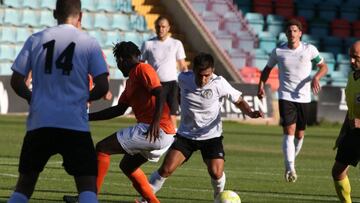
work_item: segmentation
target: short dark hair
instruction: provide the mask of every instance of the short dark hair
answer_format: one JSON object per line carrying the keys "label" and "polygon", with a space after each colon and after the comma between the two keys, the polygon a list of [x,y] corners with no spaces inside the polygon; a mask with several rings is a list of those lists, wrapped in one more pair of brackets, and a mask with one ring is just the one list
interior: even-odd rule
{"label": "short dark hair", "polygon": [[137,57],[141,55],[141,52],[137,46],[137,45],[130,41],[126,42],[127,41],[123,41],[116,44],[115,45],[113,49],[113,53],[116,59],[120,58],[130,58],[133,56]]}
{"label": "short dark hair", "polygon": [[157,25],[160,21],[165,20],[169,23],[170,26],[170,22],[168,18],[162,15],[161,15],[155,20],[154,24]]}
{"label": "short dark hair", "polygon": [[289,20],[288,20],[286,24],[286,28],[287,30],[290,26],[294,25],[298,27],[300,31],[303,31],[303,27],[301,22],[298,20],[294,18]]}
{"label": "short dark hair", "polygon": [[56,5],[56,14],[59,21],[59,19],[63,20],[71,16],[75,16],[80,14],[81,10],[81,1],[79,0],[57,0]]}
{"label": "short dark hair", "polygon": [[205,70],[209,68],[214,68],[214,60],[212,55],[210,54],[202,52],[195,56],[195,57],[193,61],[193,70],[196,71],[200,71]]}

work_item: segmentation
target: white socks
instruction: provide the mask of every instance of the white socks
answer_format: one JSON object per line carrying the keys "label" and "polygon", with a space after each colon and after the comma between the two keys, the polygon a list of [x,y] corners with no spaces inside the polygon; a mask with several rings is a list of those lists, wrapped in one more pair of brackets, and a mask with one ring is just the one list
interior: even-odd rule
{"label": "white socks", "polygon": [[284,160],[286,169],[286,171],[295,171],[295,152],[294,135],[284,135],[283,139],[283,143],[282,147],[284,156]]}
{"label": "white socks", "polygon": [[214,190],[214,199],[220,192],[224,191],[224,189],[226,181],[226,177],[224,171],[222,177],[217,180],[216,180],[212,178],[211,179],[211,183]]}
{"label": "white socks", "polygon": [[17,192],[13,192],[11,196],[8,201],[8,203],[28,203],[29,200],[28,199],[24,194]]}
{"label": "white socks", "polygon": [[97,196],[95,192],[89,191],[84,191],[79,194],[79,203],[98,203]]}
{"label": "white socks", "polygon": [[165,178],[159,175],[158,171],[156,171],[152,173],[149,181],[153,190],[154,193],[158,192],[162,187],[162,186],[167,178]]}
{"label": "white socks", "polygon": [[294,139],[295,147],[295,155],[296,157],[299,153],[302,147],[304,139],[304,137],[300,139],[296,138]]}

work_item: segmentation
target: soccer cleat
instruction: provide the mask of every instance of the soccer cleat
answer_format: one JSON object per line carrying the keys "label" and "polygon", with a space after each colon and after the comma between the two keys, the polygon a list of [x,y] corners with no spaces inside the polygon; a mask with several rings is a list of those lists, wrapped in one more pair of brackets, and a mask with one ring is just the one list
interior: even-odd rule
{"label": "soccer cleat", "polygon": [[148,203],[145,199],[141,198],[139,199],[135,199],[135,203]]}
{"label": "soccer cleat", "polygon": [[285,179],[287,182],[291,182],[292,183],[296,182],[297,178],[297,176],[296,171],[285,171]]}
{"label": "soccer cleat", "polygon": [[65,195],[64,194],[63,199],[66,203],[79,203],[78,196],[76,196]]}

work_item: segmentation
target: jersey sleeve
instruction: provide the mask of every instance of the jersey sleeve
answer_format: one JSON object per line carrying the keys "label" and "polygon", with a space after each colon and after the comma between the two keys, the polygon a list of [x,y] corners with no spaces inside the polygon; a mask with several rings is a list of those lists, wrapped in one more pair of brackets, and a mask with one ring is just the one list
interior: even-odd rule
{"label": "jersey sleeve", "polygon": [[220,94],[222,97],[226,97],[228,99],[233,103],[237,102],[242,94],[243,93],[233,87],[226,79],[221,76],[219,76],[220,78]]}
{"label": "jersey sleeve", "polygon": [[24,76],[27,76],[31,69],[31,49],[33,42],[33,38],[31,35],[26,41],[23,47],[18,55],[15,60],[11,68],[12,70],[17,72]]}
{"label": "jersey sleeve", "polygon": [[91,48],[88,50],[90,51],[89,56],[89,73],[94,77],[104,73],[108,73],[107,63],[106,62],[104,58],[103,53],[101,49],[99,44],[94,40],[92,40],[91,43]]}
{"label": "jersey sleeve", "polygon": [[315,65],[323,63],[324,59],[321,57],[319,52],[315,46],[311,45],[310,46],[310,52],[311,60],[312,64],[316,64]]}
{"label": "jersey sleeve", "polygon": [[143,85],[149,92],[155,88],[161,86],[160,80],[155,70],[148,64],[146,64],[142,63],[138,69],[137,74],[137,76],[140,82],[142,82]]}
{"label": "jersey sleeve", "polygon": [[176,53],[176,60],[181,60],[186,58],[185,51],[182,43],[180,43],[182,42],[177,40],[178,47]]}
{"label": "jersey sleeve", "polygon": [[[277,63],[277,58],[276,49],[277,48],[273,49],[272,53],[271,53],[269,58],[267,64],[268,67],[273,68]],[[262,66],[261,68],[263,68]]]}

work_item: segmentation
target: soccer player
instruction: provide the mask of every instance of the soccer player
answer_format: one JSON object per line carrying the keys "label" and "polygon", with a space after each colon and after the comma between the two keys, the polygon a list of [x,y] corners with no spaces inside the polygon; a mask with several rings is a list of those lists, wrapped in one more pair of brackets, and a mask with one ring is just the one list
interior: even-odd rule
{"label": "soccer player", "polygon": [[[323,59],[319,54],[317,48],[310,44],[301,42],[302,30],[302,25],[297,19],[292,19],[287,22],[286,30],[287,42],[273,49],[267,64],[261,74],[260,81],[258,87],[258,98],[263,99],[265,92],[264,87],[266,82],[273,67],[278,63],[279,71],[279,76],[280,86],[278,90],[279,104],[279,109],[281,124],[283,128],[283,143],[282,147],[284,156],[285,172],[285,180],[288,182],[295,182],[297,178],[295,167],[295,158],[299,153],[303,143],[305,130],[307,123],[307,117],[311,100],[311,88],[315,95],[320,91],[321,87],[319,82],[321,78],[327,74],[327,66]],[[316,65],[319,69],[314,76],[310,76],[313,65]]]}
{"label": "soccer player", "polygon": [[222,124],[220,112],[221,106],[221,98],[229,99],[237,108],[241,109],[243,113],[252,118],[256,118],[263,117],[263,113],[259,111],[253,111],[242,97],[242,93],[234,88],[222,77],[214,74],[214,59],[210,54],[204,53],[200,53],[194,59],[193,64],[193,71],[185,72],[180,73],[178,79],[180,90],[181,119],[179,128],[177,132],[175,141],[171,146],[160,168],[151,175],[150,182],[155,193],[160,190],[167,177],[169,177],[176,169],[190,158],[193,152],[200,150],[202,155],[203,160],[207,167],[211,180],[214,191],[214,197],[224,190],[225,183],[224,162],[225,155],[222,142]]}
{"label": "soccer player", "polygon": [[178,77],[177,64],[180,71],[187,71],[187,66],[185,60],[185,53],[184,48],[182,42],[178,40],[171,37],[169,32],[170,28],[169,20],[163,16],[159,16],[155,22],[155,27],[157,36],[149,40],[144,42],[141,49],[142,55],[142,60],[146,60],[157,72],[161,82],[166,100],[170,108],[171,118],[174,126],[177,127],[176,120],[176,116],[178,113],[179,108],[178,99],[178,92],[177,75]]}
{"label": "soccer player", "polygon": [[350,49],[350,63],[353,71],[349,75],[347,85],[345,91],[348,110],[336,144],[338,148],[334,164],[332,170],[332,175],[334,182],[336,191],[339,198],[342,203],[351,203],[351,188],[348,176],[349,165],[356,167],[360,159],[360,103],[359,105],[360,97],[360,41],[356,41]]}
{"label": "soccer player", "polygon": [[138,124],[127,128],[121,129],[99,142],[96,147],[98,158],[98,168],[97,187],[99,192],[105,176],[110,164],[110,155],[115,154],[125,154],[120,163],[120,168],[124,173],[132,182],[135,189],[150,203],[158,203],[159,201],[153,192],[145,174],[139,167],[147,161],[157,162],[162,154],[169,148],[174,139],[175,129],[171,121],[169,109],[162,95],[162,87],[158,76],[153,68],[148,64],[139,62],[139,57],[141,53],[137,46],[131,42],[120,42],[114,46],[114,55],[117,61],[117,66],[122,72],[124,76],[128,78],[124,92],[122,93],[116,106],[110,107],[101,111],[89,114],[89,119],[93,121],[98,120],[107,120],[124,114],[129,107],[131,106]]}
{"label": "soccer player", "polygon": [[[28,202],[33,192],[40,173],[44,168],[48,160],[52,155],[59,154],[63,156],[63,165],[67,173],[74,177],[79,195],[79,201],[83,203],[98,203],[96,195],[96,185],[97,165],[96,154],[89,128],[87,110],[87,102],[101,98],[108,90],[108,83],[107,79],[108,73],[105,60],[102,56],[100,47],[97,41],[79,29],[82,17],[80,0],[57,0],[54,16],[57,20],[58,25],[34,34],[30,36],[12,66],[13,74],[11,80],[11,86],[19,96],[27,100],[30,105],[29,114],[27,121],[27,130],[22,147],[19,166],[19,177],[14,191],[8,201],[10,203],[24,203]],[[26,87],[25,78],[32,71],[32,92]],[[93,75],[95,86],[89,94],[88,79],[88,74]]]}

